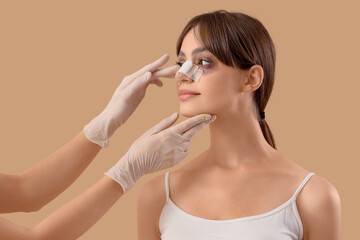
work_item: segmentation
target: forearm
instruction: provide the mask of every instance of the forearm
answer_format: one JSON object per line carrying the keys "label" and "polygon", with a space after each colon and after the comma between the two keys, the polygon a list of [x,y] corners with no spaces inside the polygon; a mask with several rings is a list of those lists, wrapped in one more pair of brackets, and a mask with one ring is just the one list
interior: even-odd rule
{"label": "forearm", "polygon": [[25,240],[23,239],[30,240],[39,240],[35,238],[35,235],[32,229],[20,226],[0,217],[0,239],[13,240]]}
{"label": "forearm", "polygon": [[0,212],[34,211],[38,210],[57,196],[73,183],[85,169],[95,157],[101,149],[101,147],[89,141],[82,131],[69,142],[34,166],[18,176],[3,175],[1,180],[9,182],[8,186],[2,184],[0,191],[4,197],[0,202]]}
{"label": "forearm", "polygon": [[50,215],[33,229],[37,239],[70,239],[76,239],[84,233],[100,219],[115,203],[123,194],[123,190],[119,184],[105,175],[102,179],[89,189]]}
{"label": "forearm", "polygon": [[54,240],[58,239],[65,240],[77,239],[99,220],[114,204],[123,194],[121,186],[111,179],[105,176],[89,189],[56,211],[46,218],[34,228],[28,228],[17,225],[0,217],[0,239],[15,240],[50,240],[48,239]]}

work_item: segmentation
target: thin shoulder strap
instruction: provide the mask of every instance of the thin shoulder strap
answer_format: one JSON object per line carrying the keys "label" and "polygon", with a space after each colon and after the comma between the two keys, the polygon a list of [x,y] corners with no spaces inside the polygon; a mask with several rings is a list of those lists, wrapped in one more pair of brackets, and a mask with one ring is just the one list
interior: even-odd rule
{"label": "thin shoulder strap", "polygon": [[301,184],[298,188],[293,196],[294,199],[296,199],[297,195],[298,195],[305,185],[309,180],[311,177],[312,176],[316,174],[313,172],[312,172],[308,174],[305,178]]}
{"label": "thin shoulder strap", "polygon": [[165,183],[166,197],[166,201],[168,201],[169,197],[169,172],[166,172],[165,177]]}

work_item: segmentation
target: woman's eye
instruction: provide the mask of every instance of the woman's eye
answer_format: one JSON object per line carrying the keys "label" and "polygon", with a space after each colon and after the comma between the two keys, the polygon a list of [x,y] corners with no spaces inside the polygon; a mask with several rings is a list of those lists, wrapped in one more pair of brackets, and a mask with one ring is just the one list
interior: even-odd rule
{"label": "woman's eye", "polygon": [[206,59],[202,59],[199,61],[200,65],[205,66],[211,64],[210,62],[205,60]]}

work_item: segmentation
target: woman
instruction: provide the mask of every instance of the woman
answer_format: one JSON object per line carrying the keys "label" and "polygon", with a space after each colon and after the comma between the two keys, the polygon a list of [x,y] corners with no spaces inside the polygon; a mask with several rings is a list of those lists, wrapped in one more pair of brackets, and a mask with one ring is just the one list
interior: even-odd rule
{"label": "woman", "polygon": [[275,52],[272,41],[267,31],[258,20],[241,13],[230,13],[224,10],[195,16],[185,27],[178,40],[177,47],[178,61],[180,65],[190,59],[204,72],[199,81],[195,82],[183,74],[178,74],[178,92],[180,96],[180,113],[188,117],[205,112],[216,115],[217,119],[210,125],[210,147],[186,165],[178,170],[156,177],[144,186],[138,198],[138,231],[139,239],[208,239],[288,239],[333,240],[341,238],[341,219],[340,200],[337,191],[327,180],[308,171],[300,166],[277,150],[273,136],[265,120],[265,108],[268,101],[274,84]]}

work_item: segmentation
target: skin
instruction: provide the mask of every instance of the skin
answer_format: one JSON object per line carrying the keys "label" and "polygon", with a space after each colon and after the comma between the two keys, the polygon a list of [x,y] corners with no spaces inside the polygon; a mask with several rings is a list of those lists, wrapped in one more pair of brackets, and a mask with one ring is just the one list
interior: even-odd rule
{"label": "skin", "polygon": [[92,161],[102,148],[100,146],[89,141],[81,131],[78,135],[58,150],[24,172],[18,175],[12,175],[0,173],[0,205],[0,213],[21,212],[34,212],[39,210],[62,192],[74,182]]}
{"label": "skin", "polygon": [[[192,56],[194,50],[202,47],[191,30],[184,38],[179,56],[179,62],[192,60],[199,65],[206,65],[206,71],[197,83],[183,75],[177,75],[180,84],[177,89],[186,89],[201,94],[180,102],[180,113],[188,117],[204,112],[217,115],[217,119],[209,126],[210,132],[210,147],[183,167],[170,173],[170,199],[185,212],[198,217],[215,220],[225,220],[263,214],[285,203],[294,193],[309,172],[281,153],[270,146],[263,137],[253,104],[253,94],[261,85],[263,78],[263,70],[258,64],[247,70],[237,69],[224,65],[209,52],[202,52]],[[304,231],[303,240],[341,240],[341,206],[339,194],[334,186],[324,178],[318,175],[313,175],[298,196],[296,202],[303,225]],[[160,239],[159,222],[160,215],[166,201],[164,173],[149,181],[142,189],[138,198],[138,239],[144,239],[151,240]],[[197,59],[207,59],[206,62]]]}
{"label": "skin", "polygon": [[95,184],[89,189],[54,212],[33,228],[28,228],[15,224],[0,217],[0,239],[15,240],[25,239],[30,240],[46,240],[51,239],[53,240],[76,239],[93,226],[116,202],[123,194],[123,191],[120,185],[105,175],[104,177]]}
{"label": "skin", "polygon": [[[0,213],[19,212],[33,212],[39,210],[62,192],[75,181],[96,156],[101,149],[100,146],[88,140],[82,131],[77,136],[62,147],[22,174],[14,175],[0,174]],[[123,195],[123,191],[120,185],[106,176],[105,176],[89,189],[53,213],[33,228],[27,228],[11,222],[3,218],[0,218],[0,239],[16,240],[21,239],[35,240],[50,239],[76,239],[96,223],[117,200]],[[97,211],[88,211],[96,207]]]}

